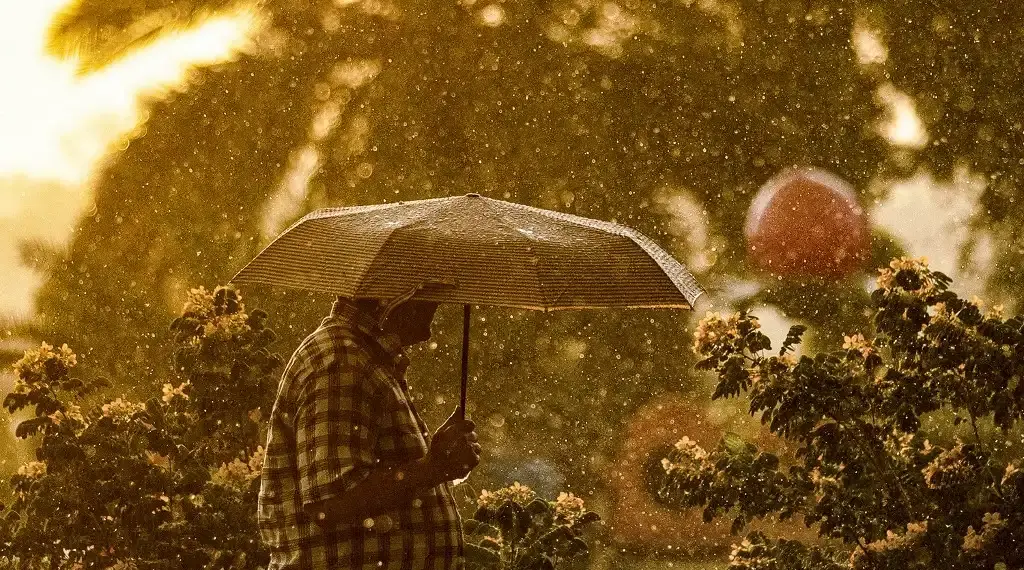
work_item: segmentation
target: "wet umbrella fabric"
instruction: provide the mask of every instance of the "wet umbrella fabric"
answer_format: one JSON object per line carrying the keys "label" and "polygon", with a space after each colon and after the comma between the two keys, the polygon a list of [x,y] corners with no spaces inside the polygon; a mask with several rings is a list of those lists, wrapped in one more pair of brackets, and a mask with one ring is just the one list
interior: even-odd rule
{"label": "wet umbrella fabric", "polygon": [[292,225],[235,275],[231,283],[286,286],[351,297],[390,300],[414,293],[412,299],[464,305],[462,408],[464,414],[468,359],[469,306],[475,304],[542,310],[627,307],[692,308],[703,291],[691,274],[674,258],[642,234],[621,225],[468,194],[464,196],[313,211]]}

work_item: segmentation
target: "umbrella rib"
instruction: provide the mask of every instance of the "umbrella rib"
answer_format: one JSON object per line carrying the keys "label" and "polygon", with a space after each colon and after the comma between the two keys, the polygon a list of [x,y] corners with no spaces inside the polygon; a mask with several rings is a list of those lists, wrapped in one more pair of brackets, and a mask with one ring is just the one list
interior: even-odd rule
{"label": "umbrella rib", "polygon": [[[547,312],[554,304],[550,302],[546,295],[546,289],[544,281],[540,274],[540,256],[536,255],[537,261],[533,266],[531,273],[536,282],[536,286],[543,312]],[[490,200],[485,200],[485,204],[488,210],[495,214],[499,222],[510,231],[522,234],[510,223],[498,209],[494,208]],[[523,235],[531,244],[531,249],[536,253],[536,247],[539,242],[531,237]]]}
{"label": "umbrella rib", "polygon": [[[391,228],[386,237],[382,240],[371,258],[366,270],[361,278],[357,282],[355,289],[357,294],[361,291],[365,290],[365,278],[373,273],[372,269],[377,263],[383,251],[395,235],[397,231],[404,228],[413,223],[421,220],[427,214],[423,212],[419,212],[415,216],[411,216],[402,226],[398,226]],[[444,200],[442,197],[441,199],[425,200],[422,202],[432,202]]]}
{"label": "umbrella rib", "polygon": [[686,269],[652,240],[641,233],[620,224],[602,220],[592,219],[552,210],[548,210],[520,204],[514,204],[522,209],[540,214],[556,220],[572,223],[585,228],[600,230],[630,239],[645,252],[658,265],[673,284],[684,296],[692,309],[697,299],[706,292]]}

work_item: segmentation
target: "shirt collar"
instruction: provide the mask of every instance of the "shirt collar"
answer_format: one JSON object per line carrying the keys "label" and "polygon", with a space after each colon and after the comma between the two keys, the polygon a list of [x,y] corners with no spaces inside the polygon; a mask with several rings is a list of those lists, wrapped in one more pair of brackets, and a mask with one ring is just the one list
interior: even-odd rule
{"label": "shirt collar", "polygon": [[333,304],[330,318],[335,318],[346,322],[356,330],[377,343],[394,365],[403,364],[407,362],[406,354],[399,335],[383,331],[380,326],[380,311],[367,311],[362,309],[351,299],[339,296]]}

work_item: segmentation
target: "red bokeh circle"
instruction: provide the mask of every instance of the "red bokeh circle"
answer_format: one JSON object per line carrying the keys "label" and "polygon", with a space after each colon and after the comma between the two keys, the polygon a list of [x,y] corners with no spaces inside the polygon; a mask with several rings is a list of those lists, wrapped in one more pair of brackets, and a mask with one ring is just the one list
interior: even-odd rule
{"label": "red bokeh circle", "polygon": [[686,435],[711,450],[723,433],[722,427],[708,418],[703,408],[681,394],[668,393],[657,397],[640,408],[627,423],[623,445],[609,472],[609,485],[614,494],[613,512],[608,522],[613,540],[620,544],[636,549],[649,549],[680,554],[708,553],[725,549],[735,538],[730,536],[728,523],[718,520],[708,524],[703,522],[700,509],[676,510],[659,504],[648,488],[644,468],[650,459],[668,455],[666,450]]}
{"label": "red bokeh circle", "polygon": [[826,171],[807,168],[786,171],[771,179],[760,188],[748,212],[745,229],[750,260],[758,267],[773,274],[788,277],[805,276],[836,279],[848,276],[863,268],[870,250],[870,228],[867,214],[859,204],[854,189],[844,180]]}

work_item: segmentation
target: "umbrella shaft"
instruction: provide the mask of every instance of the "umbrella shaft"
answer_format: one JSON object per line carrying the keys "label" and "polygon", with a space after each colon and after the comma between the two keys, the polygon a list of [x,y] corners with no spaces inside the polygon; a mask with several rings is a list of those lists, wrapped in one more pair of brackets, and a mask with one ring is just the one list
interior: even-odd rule
{"label": "umbrella shaft", "polygon": [[468,377],[469,347],[470,315],[470,305],[465,303],[463,314],[463,334],[462,351],[461,374],[461,386],[460,415],[461,419],[465,419],[466,415],[466,405],[467,397]]}

